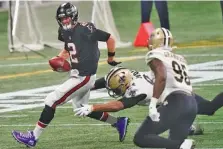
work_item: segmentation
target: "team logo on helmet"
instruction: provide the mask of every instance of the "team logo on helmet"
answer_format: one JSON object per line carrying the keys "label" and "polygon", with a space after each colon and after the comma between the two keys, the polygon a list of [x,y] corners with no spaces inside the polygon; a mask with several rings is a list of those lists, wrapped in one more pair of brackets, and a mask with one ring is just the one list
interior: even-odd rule
{"label": "team logo on helmet", "polygon": [[127,69],[122,67],[116,67],[112,69],[111,69],[106,78],[106,87],[108,91],[108,94],[112,97],[116,98],[124,95],[128,87],[129,87],[132,80],[132,75],[130,71],[130,70]]}

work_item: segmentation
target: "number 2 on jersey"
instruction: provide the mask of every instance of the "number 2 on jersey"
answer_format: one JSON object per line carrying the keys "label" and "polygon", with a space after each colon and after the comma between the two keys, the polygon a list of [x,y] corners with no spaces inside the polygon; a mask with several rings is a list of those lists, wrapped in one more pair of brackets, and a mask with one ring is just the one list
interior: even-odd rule
{"label": "number 2 on jersey", "polygon": [[181,84],[183,81],[188,85],[192,84],[190,83],[190,79],[185,70],[186,68],[186,66],[182,64],[181,65],[176,62],[177,61],[172,61],[172,65],[173,71],[178,75],[176,76],[175,77],[176,81],[180,82]]}
{"label": "number 2 on jersey", "polygon": [[70,49],[69,53],[70,51],[70,58],[72,63],[78,63],[78,60],[76,54],[77,56],[77,53],[76,48],[74,43],[68,43],[68,48]]}

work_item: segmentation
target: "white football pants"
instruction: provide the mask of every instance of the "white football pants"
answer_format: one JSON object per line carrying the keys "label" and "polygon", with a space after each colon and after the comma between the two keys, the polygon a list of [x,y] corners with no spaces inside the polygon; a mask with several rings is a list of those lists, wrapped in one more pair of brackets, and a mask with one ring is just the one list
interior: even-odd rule
{"label": "white football pants", "polygon": [[52,92],[45,98],[45,104],[53,108],[56,108],[56,106],[61,105],[67,102],[72,99],[73,106],[77,108],[82,106],[80,105],[83,104],[87,104],[89,100],[90,94],[90,90],[94,85],[96,79],[96,75],[91,75],[93,76],[72,76],[66,81],[57,88]]}

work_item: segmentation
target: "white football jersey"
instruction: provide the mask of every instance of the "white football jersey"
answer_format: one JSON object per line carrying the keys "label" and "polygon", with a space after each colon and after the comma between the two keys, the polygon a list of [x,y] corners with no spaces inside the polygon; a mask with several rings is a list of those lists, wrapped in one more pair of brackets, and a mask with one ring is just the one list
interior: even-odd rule
{"label": "white football jersey", "polygon": [[[158,48],[148,52],[146,55],[146,64],[148,64],[151,60],[155,58],[161,60],[163,63],[166,69],[166,72],[167,76],[165,89],[160,97],[160,102],[163,102],[167,96],[171,93],[175,91],[183,91],[190,94],[192,93],[192,87],[189,76],[187,62],[183,56],[176,54],[175,54],[168,50],[166,50],[162,48]],[[155,78],[154,74],[153,73],[153,78]]]}
{"label": "white football jersey", "polygon": [[133,75],[133,79],[131,83],[131,86],[127,89],[125,94],[124,97],[129,98],[137,96],[141,94],[146,94],[147,96],[144,100],[138,103],[138,105],[147,105],[149,102],[153,94],[153,86],[154,80],[152,80],[152,76],[151,72],[146,73],[142,73],[134,70],[131,70],[131,72]]}

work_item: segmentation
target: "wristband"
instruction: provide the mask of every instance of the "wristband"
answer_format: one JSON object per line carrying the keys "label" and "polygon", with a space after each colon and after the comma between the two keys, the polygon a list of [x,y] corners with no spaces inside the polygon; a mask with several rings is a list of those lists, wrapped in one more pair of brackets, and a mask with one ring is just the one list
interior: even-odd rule
{"label": "wristband", "polygon": [[111,57],[115,56],[115,52],[108,52],[108,57]]}
{"label": "wristband", "polygon": [[151,104],[156,105],[158,101],[158,99],[154,97],[152,97],[150,102]]}

